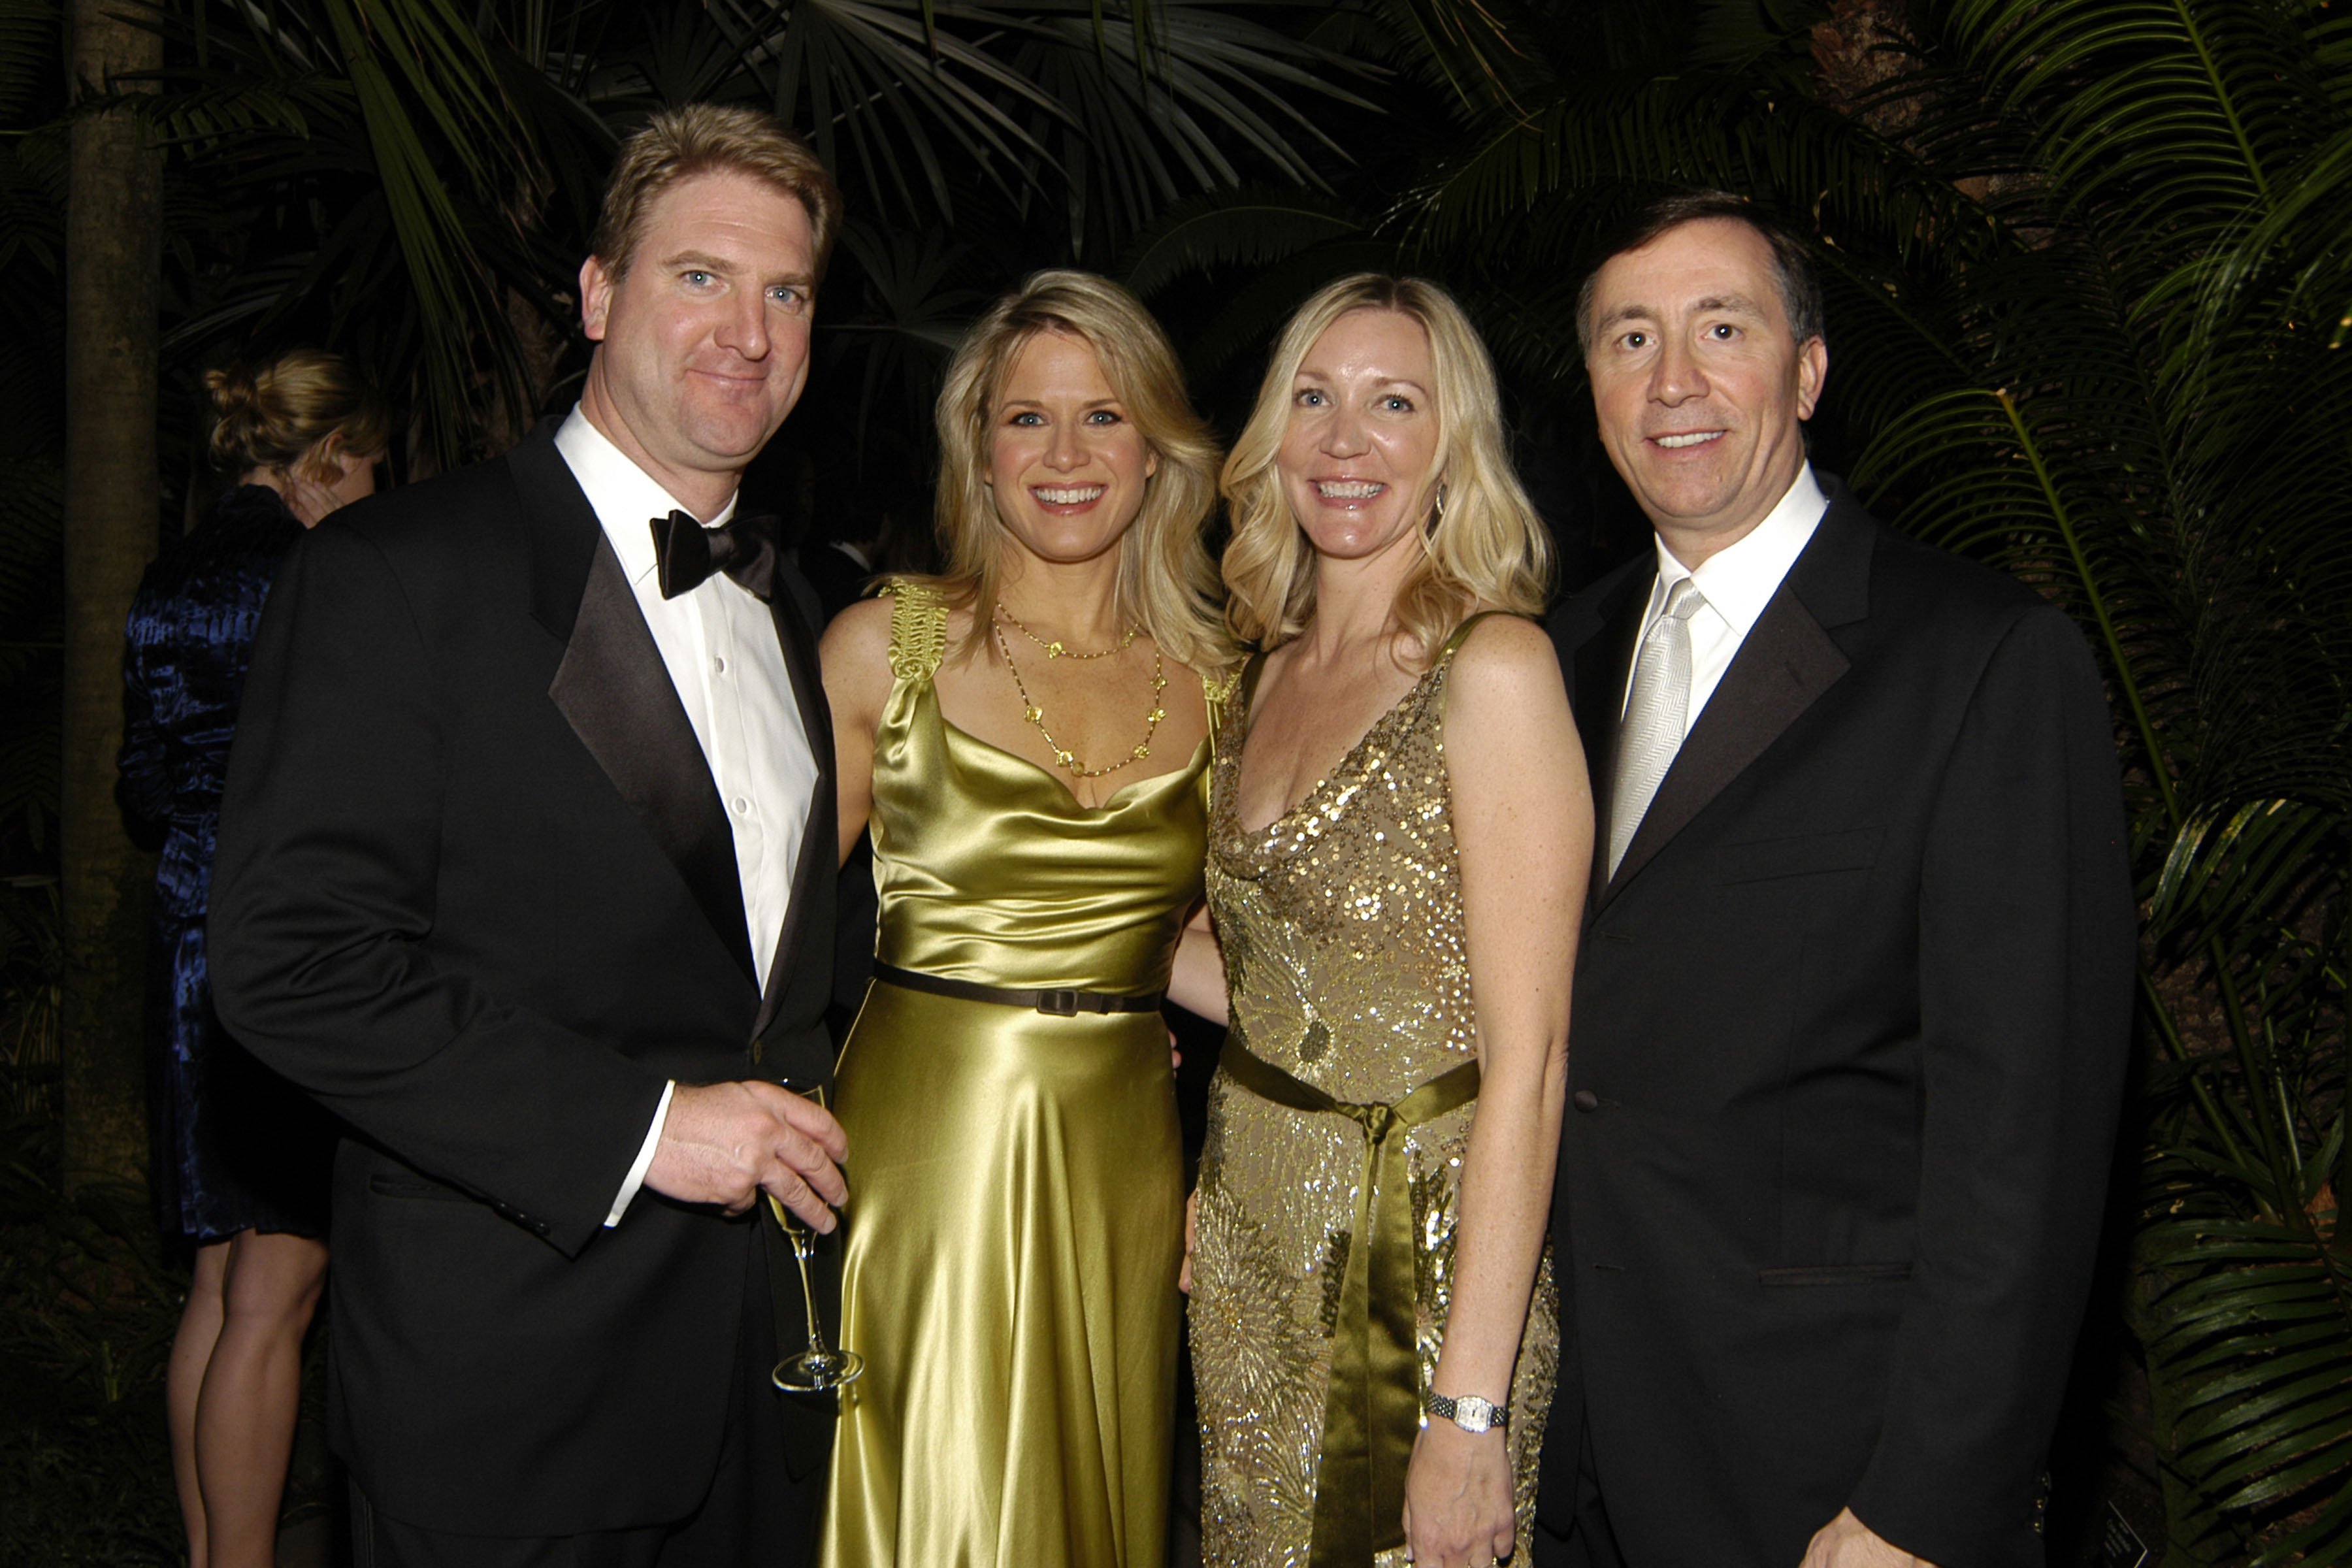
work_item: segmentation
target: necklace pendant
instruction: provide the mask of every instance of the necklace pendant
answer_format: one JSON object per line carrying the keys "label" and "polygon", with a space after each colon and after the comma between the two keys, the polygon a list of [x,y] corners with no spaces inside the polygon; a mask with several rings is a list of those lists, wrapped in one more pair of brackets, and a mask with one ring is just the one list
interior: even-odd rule
{"label": "necklace pendant", "polygon": [[1064,657],[1066,651],[1063,644],[1057,639],[1045,644],[1045,651],[1049,658],[1056,658]]}
{"label": "necklace pendant", "polygon": [[1067,769],[1075,770],[1076,765],[1074,753],[1066,750],[1057,750],[1055,754],[1059,764]]}

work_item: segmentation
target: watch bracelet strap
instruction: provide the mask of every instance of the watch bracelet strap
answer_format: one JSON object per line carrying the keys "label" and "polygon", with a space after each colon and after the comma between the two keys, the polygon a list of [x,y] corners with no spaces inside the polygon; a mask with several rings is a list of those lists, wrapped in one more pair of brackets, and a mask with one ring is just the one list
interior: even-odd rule
{"label": "watch bracelet strap", "polygon": [[1459,1424],[1460,1405],[1466,1400],[1475,1400],[1486,1405],[1490,1412],[1490,1429],[1502,1429],[1507,1426],[1509,1408],[1507,1403],[1486,1401],[1475,1395],[1446,1396],[1433,1392],[1425,1396],[1423,1406],[1428,1415]]}

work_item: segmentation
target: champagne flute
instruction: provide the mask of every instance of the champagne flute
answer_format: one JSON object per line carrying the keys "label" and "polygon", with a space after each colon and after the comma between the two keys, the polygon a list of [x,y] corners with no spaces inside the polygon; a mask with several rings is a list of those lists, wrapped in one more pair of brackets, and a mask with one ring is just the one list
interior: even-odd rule
{"label": "champagne flute", "polygon": [[[864,1359],[852,1350],[833,1348],[825,1342],[810,1284],[808,1264],[815,1247],[814,1232],[772,1194],[765,1194],[768,1208],[790,1245],[798,1270],[807,1327],[807,1345],[801,1352],[782,1358],[772,1370],[772,1383],[785,1391],[809,1393],[831,1391],[855,1382],[865,1370]],[[826,1094],[821,1084],[802,1089],[788,1079],[779,1081],[788,1091],[800,1093],[822,1108],[826,1105]]]}

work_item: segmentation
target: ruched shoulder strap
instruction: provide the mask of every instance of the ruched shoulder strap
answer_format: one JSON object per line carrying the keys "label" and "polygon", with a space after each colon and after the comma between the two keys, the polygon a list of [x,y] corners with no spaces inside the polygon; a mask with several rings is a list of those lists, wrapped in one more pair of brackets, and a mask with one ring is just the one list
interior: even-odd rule
{"label": "ruched shoulder strap", "polygon": [[903,579],[891,579],[877,591],[894,602],[888,658],[895,676],[903,680],[930,680],[945,658],[949,606],[940,593],[929,585]]}
{"label": "ruched shoulder strap", "polygon": [[1210,747],[1213,757],[1217,751],[1227,709],[1241,688],[1244,667],[1236,667],[1217,677],[1204,678],[1202,682]]}

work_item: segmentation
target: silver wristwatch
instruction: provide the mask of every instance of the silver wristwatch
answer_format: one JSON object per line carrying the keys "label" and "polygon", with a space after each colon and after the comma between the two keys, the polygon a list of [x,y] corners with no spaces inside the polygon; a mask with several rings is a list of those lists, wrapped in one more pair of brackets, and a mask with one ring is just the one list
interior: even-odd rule
{"label": "silver wristwatch", "polygon": [[1432,1393],[1424,1397],[1423,1409],[1429,1415],[1452,1421],[1461,1430],[1475,1435],[1507,1426],[1508,1415],[1508,1405],[1496,1404],[1475,1395],[1451,1397]]}

